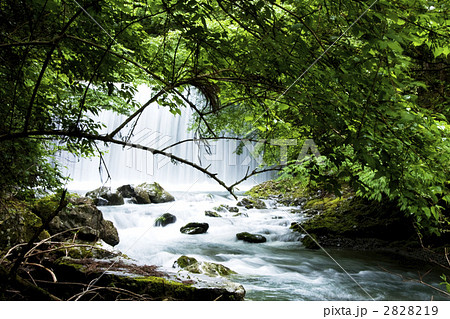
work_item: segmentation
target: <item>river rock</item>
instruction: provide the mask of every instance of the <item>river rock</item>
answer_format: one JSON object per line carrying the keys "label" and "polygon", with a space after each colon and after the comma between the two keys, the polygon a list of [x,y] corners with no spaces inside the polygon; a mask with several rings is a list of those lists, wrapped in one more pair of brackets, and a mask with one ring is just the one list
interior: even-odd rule
{"label": "river rock", "polygon": [[156,183],[145,183],[141,184],[134,188],[136,195],[136,199],[138,203],[142,203],[143,200],[145,204],[146,203],[161,203],[174,201],[176,199],[172,195],[162,188],[160,184]]}
{"label": "river rock", "polygon": [[237,273],[225,266],[221,264],[208,262],[198,262],[195,258],[186,256],[181,256],[175,262],[173,266],[174,268],[179,267],[187,271],[194,273],[207,275],[211,277],[222,276],[226,276]]}
{"label": "river rock", "polygon": [[253,234],[246,232],[242,232],[237,234],[236,235],[236,236],[238,240],[242,240],[251,243],[261,243],[266,242],[266,238],[264,236],[257,234]]}
{"label": "river rock", "polygon": [[[94,242],[100,239],[112,246],[119,244],[119,238],[117,230],[111,221],[104,220],[102,213],[94,204],[94,200],[84,198],[82,199],[69,199],[69,205],[60,212],[49,224],[49,234],[59,234],[71,229],[78,228],[77,233],[78,238],[85,241]],[[59,237],[69,238],[73,237],[72,232],[67,232],[63,234]]]}
{"label": "river rock", "polygon": [[205,216],[212,217],[222,217],[221,215],[216,212],[212,211],[205,211]]}
{"label": "river rock", "polygon": [[261,200],[260,199],[248,198],[244,198],[236,204],[238,205],[236,206],[242,206],[248,209],[254,208],[259,209],[267,209],[267,207],[265,203]]}
{"label": "river rock", "polygon": [[233,217],[249,217],[247,213],[242,213],[241,212],[234,214]]}
{"label": "river rock", "polygon": [[164,227],[168,225],[168,224],[175,223],[177,219],[176,216],[169,213],[165,213],[159,217],[155,220],[154,226],[159,226]]}
{"label": "river rock", "polygon": [[124,200],[122,195],[118,192],[111,192],[111,188],[109,187],[103,186],[91,191],[86,193],[86,197],[92,198],[94,200],[94,204],[98,206],[120,205],[124,205]]}
{"label": "river rock", "polygon": [[127,185],[123,185],[117,188],[117,191],[125,198],[131,198],[135,197],[136,193],[135,195],[134,187],[132,185],[128,184]]}
{"label": "river rock", "polygon": [[203,223],[191,222],[180,228],[180,232],[187,234],[199,234],[206,233],[209,227],[209,224],[205,223]]}

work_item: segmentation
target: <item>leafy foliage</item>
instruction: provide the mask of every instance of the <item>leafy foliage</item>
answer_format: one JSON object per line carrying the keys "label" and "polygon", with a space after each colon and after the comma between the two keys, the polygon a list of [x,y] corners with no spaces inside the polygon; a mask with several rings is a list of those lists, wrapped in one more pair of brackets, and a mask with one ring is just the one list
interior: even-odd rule
{"label": "leafy foliage", "polygon": [[[7,0],[0,3],[0,81],[1,111],[0,136],[7,175],[2,175],[1,187],[30,189],[37,185],[53,185],[56,170],[49,170],[45,156],[50,147],[41,137],[53,137],[60,147],[86,157],[96,152],[96,142],[109,142],[118,135],[123,142],[131,132],[124,132],[123,128],[139,119],[140,111],[156,102],[178,115],[185,106],[196,110],[194,128],[201,137],[214,137],[229,133],[244,138],[265,140],[261,150],[267,165],[278,164],[281,148],[274,140],[295,140],[296,144],[287,146],[287,156],[290,162],[283,173],[330,189],[338,194],[341,183],[349,184],[361,196],[379,200],[386,198],[393,200],[408,214],[414,215],[418,223],[431,232],[439,232],[448,226],[449,178],[449,97],[446,93],[449,88],[449,4],[444,1],[338,1],[318,0],[310,1],[214,0],[190,1],[167,0],[162,1],[100,0],[71,1],[61,0],[30,0],[20,2]],[[107,129],[109,134],[100,133],[105,129],[95,116],[105,109],[130,116],[120,127]],[[296,161],[306,139],[314,141],[325,160],[320,163],[312,161]],[[139,84],[149,85],[154,91],[147,104],[140,105],[132,98]],[[37,163],[36,170],[27,177],[20,177],[31,163]],[[26,147],[18,148],[19,138],[27,138]],[[198,92],[203,98],[193,99]]]}

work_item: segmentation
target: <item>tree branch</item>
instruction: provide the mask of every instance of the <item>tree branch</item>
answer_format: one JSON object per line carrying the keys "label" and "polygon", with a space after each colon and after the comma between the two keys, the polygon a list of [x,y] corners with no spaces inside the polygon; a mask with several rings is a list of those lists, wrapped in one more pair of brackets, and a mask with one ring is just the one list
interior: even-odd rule
{"label": "tree branch", "polygon": [[147,151],[155,155],[163,155],[175,161],[188,165],[210,177],[229,192],[236,200],[237,198],[233,191],[233,187],[228,186],[221,180],[217,177],[217,173],[211,173],[206,169],[196,164],[185,159],[167,152],[156,149],[139,144],[130,143],[125,141],[115,139],[108,135],[97,135],[85,132],[79,131],[51,130],[44,130],[40,131],[31,131],[7,134],[0,136],[0,142],[2,141],[21,138],[45,136],[56,136],[83,139],[87,139],[93,141],[102,141],[107,143],[116,144],[142,150]]}

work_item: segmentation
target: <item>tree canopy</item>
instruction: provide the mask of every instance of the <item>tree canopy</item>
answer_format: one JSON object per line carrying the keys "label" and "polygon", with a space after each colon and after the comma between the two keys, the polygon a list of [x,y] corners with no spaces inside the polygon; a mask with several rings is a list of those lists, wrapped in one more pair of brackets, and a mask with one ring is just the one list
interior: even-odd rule
{"label": "tree canopy", "polygon": [[[244,139],[263,140],[265,165],[279,165],[282,140],[287,142],[287,162],[282,175],[300,179],[338,193],[342,184],[349,184],[359,195],[378,200],[391,199],[429,231],[436,232],[448,223],[450,143],[449,73],[450,4],[446,1],[404,0],[337,1],[265,0],[239,1],[217,0],[186,1],[176,0],[135,1],[127,0],[5,0],[0,3],[0,110],[1,190],[7,192],[56,187],[61,176],[49,158],[51,152],[62,148],[81,156],[88,156],[97,152],[96,143],[126,144],[132,132],[124,130],[125,125],[134,123],[145,108],[155,101],[177,115],[186,107],[194,109],[196,116],[194,127],[201,138],[217,138],[229,133]],[[90,118],[105,109],[129,116],[120,126],[108,129],[108,134],[99,134],[102,125]],[[315,141],[323,161],[297,161],[306,139]],[[140,83],[153,88],[147,103],[140,105],[132,99]],[[205,98],[200,105],[188,97],[193,88]],[[147,148],[149,152],[171,156],[168,152]]]}

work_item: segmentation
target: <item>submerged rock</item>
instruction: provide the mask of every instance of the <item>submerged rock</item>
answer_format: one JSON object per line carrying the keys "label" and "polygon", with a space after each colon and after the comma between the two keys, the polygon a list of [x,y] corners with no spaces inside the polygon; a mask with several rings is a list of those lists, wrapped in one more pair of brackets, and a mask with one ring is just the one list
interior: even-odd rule
{"label": "submerged rock", "polygon": [[264,236],[257,234],[253,234],[246,232],[242,232],[237,234],[236,235],[236,236],[238,240],[242,240],[251,243],[261,243],[266,242],[266,238]]}
{"label": "submerged rock", "polygon": [[237,213],[232,216],[234,217],[249,217],[247,213]]}
{"label": "submerged rock", "polygon": [[111,188],[109,187],[103,186],[91,191],[86,193],[86,197],[92,198],[94,200],[94,204],[99,206],[122,205],[124,204],[124,200],[122,195],[118,192],[111,192]]}
{"label": "submerged rock", "polygon": [[221,215],[216,212],[212,211],[205,211],[205,216],[212,217],[222,217]]}
{"label": "submerged rock", "polygon": [[183,255],[177,259],[174,264],[174,268],[177,266],[187,271],[194,273],[201,274],[205,274],[211,277],[222,276],[227,276],[231,274],[237,274],[229,268],[221,264],[208,262],[198,262],[195,258],[186,256]]}
{"label": "submerged rock", "polygon": [[191,222],[180,228],[180,232],[187,234],[199,234],[206,233],[209,227],[209,224],[205,223],[203,223]]}
{"label": "submerged rock", "polygon": [[175,223],[177,219],[176,216],[169,213],[165,213],[159,217],[155,220],[154,226],[159,226],[164,227],[168,225],[168,224]]}

